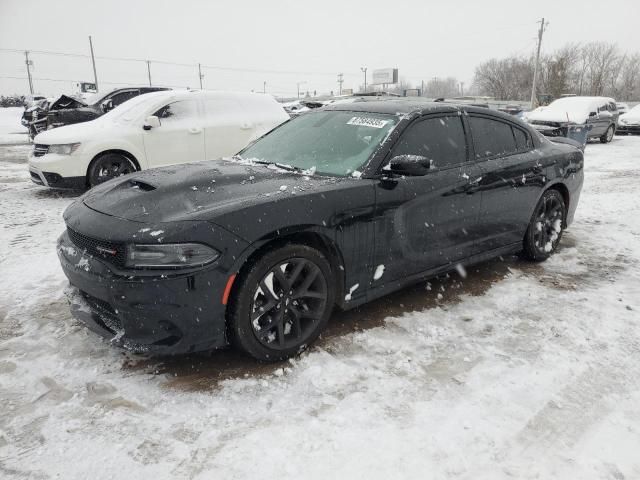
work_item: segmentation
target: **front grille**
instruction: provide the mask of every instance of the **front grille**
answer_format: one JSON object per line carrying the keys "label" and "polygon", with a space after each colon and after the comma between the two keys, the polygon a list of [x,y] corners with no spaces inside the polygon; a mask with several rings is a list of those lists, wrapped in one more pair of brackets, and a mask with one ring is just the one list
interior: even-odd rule
{"label": "front grille", "polygon": [[35,157],[39,157],[43,156],[48,153],[49,149],[49,145],[39,144],[35,144],[33,153]]}
{"label": "front grille", "polygon": [[95,320],[99,320],[99,323],[113,334],[117,334],[123,330],[123,326],[121,321],[116,312],[110,304],[83,291],[80,291],[81,295],[87,303],[91,310]]}
{"label": "front grille", "polygon": [[117,243],[93,238],[76,232],[70,228],[67,228],[68,235],[73,244],[91,255],[102,258],[119,267],[123,267],[125,263],[126,251],[125,245],[121,243]]}

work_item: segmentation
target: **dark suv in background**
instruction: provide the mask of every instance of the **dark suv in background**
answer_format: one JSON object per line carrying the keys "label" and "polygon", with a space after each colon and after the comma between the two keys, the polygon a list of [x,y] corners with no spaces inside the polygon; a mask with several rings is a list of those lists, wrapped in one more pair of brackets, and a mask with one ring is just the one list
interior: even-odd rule
{"label": "dark suv in background", "polygon": [[166,90],[170,90],[167,88],[155,87],[131,87],[129,88],[122,88],[111,91],[105,95],[96,94],[90,102],[86,103],[77,98],[61,95],[49,108],[47,115],[47,129],[93,120],[130,99],[146,93]]}

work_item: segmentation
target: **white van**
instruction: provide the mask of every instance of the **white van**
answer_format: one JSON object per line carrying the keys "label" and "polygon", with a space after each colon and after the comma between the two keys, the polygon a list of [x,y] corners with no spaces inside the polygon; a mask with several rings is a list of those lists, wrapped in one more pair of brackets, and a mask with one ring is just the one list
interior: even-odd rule
{"label": "white van", "polygon": [[204,91],[162,91],[139,96],[130,100],[95,120],[62,127],[40,133],[34,139],[34,148],[29,158],[29,167],[32,180],[38,184],[55,188],[88,188],[120,175],[154,167],[214,159],[235,154],[249,143],[285,121],[289,118],[282,106],[271,97],[263,94]]}

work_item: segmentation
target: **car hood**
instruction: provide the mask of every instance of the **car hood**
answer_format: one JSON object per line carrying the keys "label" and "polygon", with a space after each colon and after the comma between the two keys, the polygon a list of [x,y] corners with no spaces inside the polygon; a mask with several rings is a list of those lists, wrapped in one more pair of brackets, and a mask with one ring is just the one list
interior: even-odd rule
{"label": "car hood", "polygon": [[81,142],[87,139],[94,139],[96,135],[105,135],[109,129],[113,128],[113,122],[106,121],[101,118],[95,120],[74,124],[64,126],[42,132],[35,137],[34,143],[43,144],[57,144]]}
{"label": "car hood", "polygon": [[254,206],[259,203],[276,202],[289,198],[301,199],[306,192],[314,191],[321,185],[351,180],[319,176],[309,176],[265,165],[256,165],[227,159],[193,163],[153,169],[112,180],[91,190],[84,196],[83,201],[86,206],[103,214],[143,223],[159,223],[190,220],[200,220],[215,221],[216,216]]}
{"label": "car hood", "polygon": [[624,114],[619,117],[619,120],[623,120],[630,123],[640,123],[640,112],[631,112]]}
{"label": "car hood", "polygon": [[585,123],[588,117],[588,113],[577,111],[563,111],[556,109],[544,108],[540,110],[530,112],[527,116],[527,121],[544,121],[562,123],[573,123],[580,124]]}
{"label": "car hood", "polygon": [[88,105],[81,100],[77,98],[67,96],[63,94],[54,101],[50,106],[50,110],[72,109],[84,107]]}

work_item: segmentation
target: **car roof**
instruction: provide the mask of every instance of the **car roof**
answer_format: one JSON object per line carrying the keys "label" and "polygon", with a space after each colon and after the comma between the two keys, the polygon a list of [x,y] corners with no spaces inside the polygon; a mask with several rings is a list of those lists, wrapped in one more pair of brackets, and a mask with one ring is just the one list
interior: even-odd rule
{"label": "car roof", "polygon": [[447,113],[461,111],[466,111],[472,113],[488,114],[498,117],[513,121],[513,116],[491,109],[484,107],[477,107],[472,105],[446,102],[436,102],[419,99],[400,98],[391,100],[377,101],[356,102],[343,104],[331,104],[324,107],[320,110],[327,111],[351,111],[400,115],[434,113]]}

